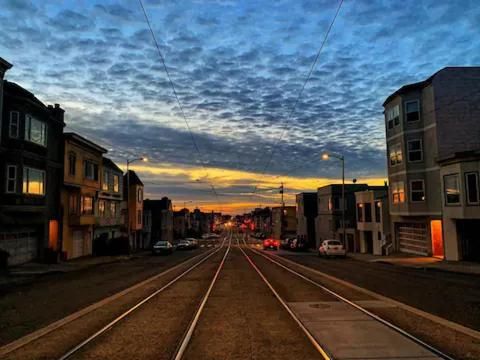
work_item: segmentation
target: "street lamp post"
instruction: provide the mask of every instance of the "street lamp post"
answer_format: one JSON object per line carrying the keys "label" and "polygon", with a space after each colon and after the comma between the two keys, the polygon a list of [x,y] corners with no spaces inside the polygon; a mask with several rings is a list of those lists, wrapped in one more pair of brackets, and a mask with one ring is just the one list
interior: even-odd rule
{"label": "street lamp post", "polygon": [[331,157],[335,158],[341,161],[342,165],[342,220],[343,236],[343,240],[345,247],[347,244],[346,238],[345,217],[345,160],[343,155],[341,155],[333,153],[326,153],[322,154],[322,160],[327,160]]}
{"label": "street lamp post", "polygon": [[131,227],[129,213],[130,215],[129,206],[129,202],[130,184],[129,165],[134,162],[138,161],[142,161],[146,162],[149,160],[145,157],[141,157],[139,158],[131,159],[127,159],[127,172],[126,170],[127,176],[127,200],[126,198],[127,204],[127,210],[126,214],[127,218],[127,228],[128,244],[130,250],[130,233]]}

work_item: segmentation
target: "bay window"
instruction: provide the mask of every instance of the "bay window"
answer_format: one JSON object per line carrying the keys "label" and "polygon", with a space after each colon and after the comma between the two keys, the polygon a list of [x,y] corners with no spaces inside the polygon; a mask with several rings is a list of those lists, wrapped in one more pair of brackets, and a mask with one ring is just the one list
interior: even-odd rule
{"label": "bay window", "polygon": [[47,145],[47,125],[42,121],[40,121],[30,115],[26,115],[25,120],[25,140],[29,141],[36,144],[46,147]]}
{"label": "bay window", "polygon": [[23,194],[41,195],[45,195],[45,171],[33,168],[27,167],[23,167]]}
{"label": "bay window", "polygon": [[459,204],[460,202],[460,195],[459,178],[458,174],[450,174],[452,175],[448,175],[444,176],[444,190],[445,200],[447,205],[452,205]]}

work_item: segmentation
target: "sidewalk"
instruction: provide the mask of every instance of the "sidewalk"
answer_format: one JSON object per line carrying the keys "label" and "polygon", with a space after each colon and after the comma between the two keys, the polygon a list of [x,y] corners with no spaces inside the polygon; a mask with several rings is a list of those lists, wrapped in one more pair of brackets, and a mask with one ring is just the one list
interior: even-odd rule
{"label": "sidewalk", "polygon": [[370,254],[348,253],[348,257],[356,260],[370,262],[376,262],[419,269],[424,269],[476,275],[480,275],[480,263],[460,261],[448,261],[433,257],[421,257],[413,255],[403,254],[400,253],[387,256],[379,256]]}
{"label": "sidewalk", "polygon": [[0,273],[0,287],[18,284],[26,281],[31,278],[48,274],[59,273],[64,273],[82,270],[100,265],[119,262],[137,258],[150,254],[150,251],[142,251],[127,255],[105,256],[90,256],[76,259],[55,264],[48,264],[32,262],[10,267],[6,273]]}

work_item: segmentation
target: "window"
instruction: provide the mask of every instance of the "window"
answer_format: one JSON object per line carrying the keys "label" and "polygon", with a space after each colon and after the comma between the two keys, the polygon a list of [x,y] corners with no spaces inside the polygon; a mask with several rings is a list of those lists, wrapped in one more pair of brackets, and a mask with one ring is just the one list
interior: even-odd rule
{"label": "window", "polygon": [[19,134],[19,112],[15,111],[11,111],[10,114],[9,132],[9,136],[12,138],[18,138]]}
{"label": "window", "polygon": [[363,204],[359,203],[358,205],[357,203],[357,221],[359,222],[363,222]]}
{"label": "window", "polygon": [[137,200],[139,203],[142,202],[143,195],[143,191],[142,188],[139,188],[137,192]]}
{"label": "window", "polygon": [[394,126],[398,126],[400,124],[399,107],[398,105],[395,106],[389,109],[387,109],[386,114],[387,123],[388,129],[392,129]]}
{"label": "window", "polygon": [[143,211],[139,210],[137,212],[137,221],[138,225],[141,225],[142,223],[142,212]]}
{"label": "window", "polygon": [[396,164],[401,164],[403,160],[403,157],[401,148],[401,144],[395,144],[390,147],[390,165],[393,166],[398,165]]}
{"label": "window", "polygon": [[103,171],[103,175],[102,190],[103,190],[107,191],[109,188],[109,172],[106,170]]}
{"label": "window", "polygon": [[23,194],[44,195],[45,193],[45,171],[28,167],[23,167]]}
{"label": "window", "polygon": [[6,193],[15,193],[16,191],[17,170],[17,167],[14,165],[8,165],[7,168],[6,188]]}
{"label": "window", "polygon": [[366,203],[364,204],[365,212],[365,222],[371,222],[372,220],[372,212],[371,203]]}
{"label": "window", "polygon": [[423,160],[422,140],[418,139],[416,140],[412,140],[408,141],[407,145],[408,147],[408,161],[411,162],[418,162]]}
{"label": "window", "polygon": [[47,146],[47,127],[45,123],[36,119],[30,115],[26,115],[25,126],[25,140],[29,141],[42,146]]}
{"label": "window", "polygon": [[391,185],[392,190],[392,196],[393,204],[404,203],[405,201],[404,183],[402,182],[396,182]]}
{"label": "window", "polygon": [[112,217],[116,217],[117,215],[117,203],[112,201],[110,204],[110,216]]}
{"label": "window", "polygon": [[113,191],[115,192],[119,192],[119,176],[117,175],[113,175]]}
{"label": "window", "polygon": [[106,204],[105,200],[99,200],[98,203],[98,212],[100,217],[105,217],[105,208]]}
{"label": "window", "polygon": [[419,101],[417,100],[413,100],[415,101],[409,101],[405,103],[405,107],[406,117],[407,122],[411,122],[420,120]]}
{"label": "window", "polygon": [[76,155],[74,152],[70,152],[72,153],[69,153],[68,162],[69,175],[70,175],[74,176],[76,173]]}
{"label": "window", "polygon": [[69,197],[69,214],[72,215],[78,215],[79,204],[78,200],[79,198],[77,194],[70,194]]}
{"label": "window", "polygon": [[381,208],[382,206],[381,201],[376,201],[375,204],[375,221],[378,223],[382,222],[381,221]]}
{"label": "window", "polygon": [[84,164],[84,177],[88,179],[98,181],[98,165],[90,161],[85,161]]}
{"label": "window", "polygon": [[410,197],[412,202],[421,202],[425,200],[424,181],[422,180],[412,180],[410,183]]}
{"label": "window", "polygon": [[93,213],[93,197],[89,196],[82,196],[81,199],[81,214],[84,215],[92,215]]}
{"label": "window", "polygon": [[451,174],[453,175],[448,175],[444,176],[444,188],[445,200],[447,205],[452,204],[459,204],[460,202],[460,196],[459,181],[458,174]]}
{"label": "window", "polygon": [[465,179],[467,198],[467,204],[478,204],[480,203],[479,194],[478,173],[476,172],[472,172],[468,173],[465,173]]}

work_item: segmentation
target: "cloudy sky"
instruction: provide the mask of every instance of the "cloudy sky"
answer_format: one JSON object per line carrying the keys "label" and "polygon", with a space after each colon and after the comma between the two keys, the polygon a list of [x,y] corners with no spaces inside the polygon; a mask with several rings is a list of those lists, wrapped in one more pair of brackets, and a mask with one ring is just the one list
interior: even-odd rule
{"label": "cloudy sky", "polygon": [[382,103],[389,94],[404,84],[422,80],[444,66],[480,65],[480,3],[476,0],[345,0],[315,69],[293,113],[289,116],[338,5],[338,0],[247,1],[233,0],[144,0],[145,7],[185,114],[190,132],[178,106],[138,1],[134,0],[101,1],[73,0],[52,1],[0,0],[0,56],[15,65],[5,77],[28,89],[46,103],[59,103],[66,111],[67,130],[77,132],[109,149],[109,156],[123,168],[127,159],[145,155],[151,161],[133,166],[145,183],[149,198],[171,197],[178,208],[190,200],[187,206],[238,212],[255,206],[279,203],[279,194],[273,188],[285,181],[288,202],[292,202],[294,192],[313,190],[340,177],[339,163],[321,160],[319,154],[326,150],[344,153],[346,160],[346,177],[374,184],[382,183],[386,176],[386,163]]}

